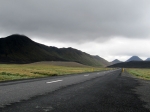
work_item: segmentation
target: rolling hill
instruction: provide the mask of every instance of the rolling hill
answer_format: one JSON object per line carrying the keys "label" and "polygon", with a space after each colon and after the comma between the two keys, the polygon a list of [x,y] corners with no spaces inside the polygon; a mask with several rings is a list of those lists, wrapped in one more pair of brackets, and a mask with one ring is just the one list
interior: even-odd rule
{"label": "rolling hill", "polygon": [[60,48],[48,46],[46,46],[42,44],[36,43],[26,36],[17,34],[15,34],[4,38],[0,38],[0,63],[29,63],[43,61],[71,61],[80,63],[85,65],[94,66],[107,66],[107,60],[105,64],[101,61],[105,59],[97,59],[94,57],[86,53],[76,49],[69,47],[71,48]]}

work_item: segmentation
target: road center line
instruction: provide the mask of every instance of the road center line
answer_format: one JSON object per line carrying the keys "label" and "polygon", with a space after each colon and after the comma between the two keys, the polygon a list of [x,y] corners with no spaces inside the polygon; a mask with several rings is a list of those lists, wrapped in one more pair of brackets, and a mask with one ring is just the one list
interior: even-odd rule
{"label": "road center line", "polygon": [[83,76],[89,76],[89,74],[85,75]]}
{"label": "road center line", "polygon": [[49,84],[51,83],[60,82],[64,80],[55,80],[57,81],[45,82]]}

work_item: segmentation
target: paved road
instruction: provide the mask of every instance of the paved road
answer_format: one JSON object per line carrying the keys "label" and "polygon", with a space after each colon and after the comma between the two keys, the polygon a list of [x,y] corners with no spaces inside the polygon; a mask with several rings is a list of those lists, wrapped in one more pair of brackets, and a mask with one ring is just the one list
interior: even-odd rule
{"label": "paved road", "polygon": [[139,86],[138,81],[132,78],[123,76],[121,74],[121,70],[117,69],[119,70],[101,72],[89,73],[77,75],[48,78],[43,79],[33,80],[20,81],[14,82],[0,83],[0,112],[148,112],[150,111],[143,106],[147,103],[140,100],[138,95],[132,90]]}

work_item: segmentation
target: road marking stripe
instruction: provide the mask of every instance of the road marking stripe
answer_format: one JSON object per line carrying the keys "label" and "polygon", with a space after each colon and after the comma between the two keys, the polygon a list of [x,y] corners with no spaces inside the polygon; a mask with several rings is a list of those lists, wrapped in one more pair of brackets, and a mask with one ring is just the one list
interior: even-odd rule
{"label": "road marking stripe", "polygon": [[47,83],[51,83],[60,82],[64,80],[55,80],[57,81],[45,82]]}
{"label": "road marking stripe", "polygon": [[83,76],[89,76],[89,74],[85,75]]}

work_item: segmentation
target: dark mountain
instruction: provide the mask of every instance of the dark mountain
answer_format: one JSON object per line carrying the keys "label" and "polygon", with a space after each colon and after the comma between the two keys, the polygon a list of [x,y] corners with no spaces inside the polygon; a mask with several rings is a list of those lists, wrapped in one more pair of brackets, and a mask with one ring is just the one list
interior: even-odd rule
{"label": "dark mountain", "polygon": [[150,68],[150,61],[132,61],[128,62],[126,62],[118,63],[107,67],[118,68],[116,67],[123,68]]}
{"label": "dark mountain", "polygon": [[54,54],[62,59],[69,61],[72,61],[87,65],[98,66],[102,66],[102,63],[93,58],[94,57],[86,53],[76,49],[70,47],[68,48],[61,48],[59,49],[55,47],[50,47],[47,49],[48,48],[44,48],[45,50]]}
{"label": "dark mountain", "polygon": [[51,54],[52,53],[47,52],[39,46],[41,45],[33,41],[27,37],[23,35],[19,35],[15,34],[15,35],[8,36],[7,38],[1,38],[0,41],[0,62],[13,63],[27,63],[39,61],[43,60],[47,61],[48,60],[64,60],[60,58]]}
{"label": "dark mountain", "polygon": [[144,61],[150,61],[150,58],[148,58]]}
{"label": "dark mountain", "polygon": [[135,61],[144,61],[137,56],[133,56],[126,61],[126,62]]}
{"label": "dark mountain", "polygon": [[111,65],[119,63],[121,63],[121,61],[117,59],[116,59],[112,61],[111,64]]}
{"label": "dark mountain", "polygon": [[97,55],[92,57],[96,58],[95,59],[101,62],[103,66],[107,66],[112,64],[106,60],[102,58]]}
{"label": "dark mountain", "polygon": [[102,65],[101,61],[96,59],[92,56],[79,50],[71,48],[63,48],[51,47],[40,44],[33,41],[26,36],[22,35],[15,34],[4,38],[0,38],[0,63],[28,63],[42,61],[72,61],[87,65],[94,66],[102,66]]}

